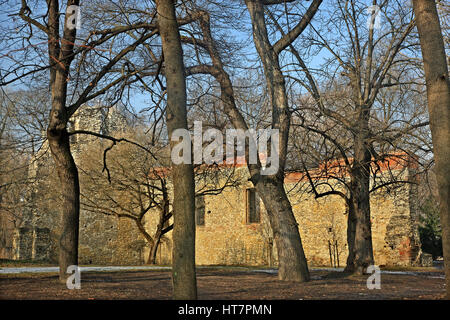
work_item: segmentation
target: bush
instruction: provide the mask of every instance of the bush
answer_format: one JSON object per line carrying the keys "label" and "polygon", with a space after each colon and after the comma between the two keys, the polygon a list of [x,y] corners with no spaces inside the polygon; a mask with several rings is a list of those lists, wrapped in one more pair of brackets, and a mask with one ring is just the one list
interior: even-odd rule
{"label": "bush", "polygon": [[443,255],[442,244],[442,232],[440,223],[439,212],[439,205],[430,196],[420,208],[421,213],[420,216],[420,220],[419,231],[422,251],[428,253],[432,255],[434,260],[438,257]]}

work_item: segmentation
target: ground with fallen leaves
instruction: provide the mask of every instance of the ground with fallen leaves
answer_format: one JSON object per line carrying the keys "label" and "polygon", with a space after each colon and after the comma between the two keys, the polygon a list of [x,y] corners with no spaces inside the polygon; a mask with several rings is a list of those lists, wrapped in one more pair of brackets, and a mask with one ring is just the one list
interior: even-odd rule
{"label": "ground with fallen leaves", "polygon": [[[312,280],[306,283],[299,283],[279,281],[276,274],[263,272],[234,270],[210,269],[197,270],[198,292],[198,299],[343,299],[442,299],[444,295],[444,274],[442,270],[421,271],[414,274],[381,274],[381,289],[369,290],[366,285],[368,276],[356,276],[334,271],[314,270],[311,273]],[[81,290],[70,290],[58,282],[57,274],[38,274],[0,275],[0,299],[80,299],[89,300],[132,299],[136,300],[143,299],[171,299],[172,288],[170,271],[137,271],[127,272],[85,272],[81,274]]]}

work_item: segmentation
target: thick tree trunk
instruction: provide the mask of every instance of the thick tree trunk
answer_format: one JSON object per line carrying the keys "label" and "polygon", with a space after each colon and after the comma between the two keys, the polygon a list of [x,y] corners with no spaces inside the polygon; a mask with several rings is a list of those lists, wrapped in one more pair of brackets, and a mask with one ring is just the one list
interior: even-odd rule
{"label": "thick tree trunk", "polygon": [[[193,168],[192,164],[182,164],[176,165],[172,163],[172,179],[174,187],[173,216],[174,216],[172,273],[174,299],[197,299],[195,260],[195,189]],[[173,0],[156,0],[158,25],[161,37],[165,63],[165,73],[167,85],[167,109],[166,114],[169,137],[170,139],[174,130],[179,129],[187,129],[186,94],[186,88],[182,49]]]}
{"label": "thick tree trunk", "polygon": [[446,282],[447,299],[450,299],[450,85],[446,54],[444,48],[444,44],[435,2],[434,0],[413,0],[413,6],[416,17],[416,24],[418,29],[425,71],[429,114],[434,151],[435,169],[439,189],[440,205],[440,217],[442,229],[442,236]]}
{"label": "thick tree trunk", "polygon": [[353,273],[355,269],[355,243],[356,223],[356,219],[355,210],[352,197],[349,198],[351,199],[347,199],[346,202],[348,216],[347,225],[347,235],[348,255],[346,265],[344,272],[349,272]]}
{"label": "thick tree trunk", "polygon": [[354,216],[356,221],[355,225],[354,242],[354,262],[349,264],[347,271],[359,274],[364,274],[368,266],[374,264],[373,253],[371,225],[370,214],[370,196],[369,192],[370,174],[370,167],[371,155],[366,144],[366,136],[368,125],[368,110],[364,108],[361,112],[362,116],[360,120],[360,133],[355,136],[354,143],[354,162],[350,172],[351,178],[351,184],[350,188],[352,203],[352,208],[354,211]]}
{"label": "thick tree trunk", "polygon": [[[357,274],[364,274],[369,266],[374,264],[371,227],[370,214],[370,208],[368,192],[368,183],[365,181],[359,181],[360,184],[354,192],[356,193],[354,202],[356,223],[355,227],[354,242],[354,255],[353,272]],[[363,187],[360,190],[359,187]]]}
{"label": "thick tree trunk", "polygon": [[60,188],[62,195],[61,209],[62,209],[60,221],[61,227],[59,242],[59,278],[62,283],[66,283],[67,277],[71,275],[67,273],[67,268],[71,265],[78,265],[78,246],[79,228],[80,192],[77,168],[70,151],[69,137],[65,128],[57,129],[50,125],[47,132],[47,136],[52,154],[56,167],[60,182]]}
{"label": "thick tree trunk", "polygon": [[284,189],[283,181],[275,181],[269,178],[261,178],[255,185],[258,193],[263,201],[266,210],[268,215],[277,249],[279,265],[278,278],[281,280],[304,282],[310,280],[308,267],[302,245],[297,223],[293,214],[292,207]]}

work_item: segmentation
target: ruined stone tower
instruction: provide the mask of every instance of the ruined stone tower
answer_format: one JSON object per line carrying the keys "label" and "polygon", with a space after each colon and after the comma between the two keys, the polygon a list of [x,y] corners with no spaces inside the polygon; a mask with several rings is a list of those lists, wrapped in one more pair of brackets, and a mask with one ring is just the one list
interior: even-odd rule
{"label": "ruined stone tower", "polygon": [[[12,240],[12,248],[9,259],[20,260],[38,260],[57,261],[57,246],[59,215],[56,204],[58,199],[48,199],[50,193],[44,192],[48,186],[48,179],[53,179],[53,182],[57,182],[53,173],[53,163],[46,137],[45,130],[42,134],[44,142],[39,150],[33,156],[28,167],[28,178],[33,182],[24,199],[31,204],[21,214],[21,221],[10,236]],[[125,130],[127,126],[126,117],[114,107],[90,106],[84,105],[73,116],[69,122],[69,132],[83,130],[107,135],[113,132],[117,133]],[[76,163],[84,147],[98,138],[87,134],[77,134],[71,136],[71,151]]]}

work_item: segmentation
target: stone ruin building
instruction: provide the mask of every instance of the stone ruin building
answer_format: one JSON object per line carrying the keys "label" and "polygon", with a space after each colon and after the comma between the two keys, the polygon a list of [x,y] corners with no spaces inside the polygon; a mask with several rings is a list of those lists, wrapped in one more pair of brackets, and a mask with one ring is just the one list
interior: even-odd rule
{"label": "stone ruin building", "polygon": [[[256,266],[260,265],[277,266],[277,252],[263,204],[252,185],[248,180],[249,176],[245,168],[240,168],[242,181],[241,187],[225,189],[221,194],[204,196],[196,205],[196,264],[201,265],[245,265]],[[429,266],[432,262],[429,255],[422,252],[418,229],[417,184],[404,183],[389,193],[382,189],[375,191],[371,196],[371,211],[372,237],[375,263],[380,266]],[[310,193],[297,191],[302,185],[302,181],[307,182],[303,172],[293,172],[286,175],[285,183],[302,239],[303,248],[309,265],[341,267],[345,266],[348,253],[347,240],[347,212],[344,201],[339,196],[333,195],[317,199]],[[398,174],[402,180],[416,179],[414,166],[410,166],[407,162],[394,157],[381,166],[383,171],[390,165],[390,174]],[[170,233],[167,240],[163,242],[158,254],[157,263],[169,264],[171,260]],[[157,220],[150,218],[148,222],[150,228],[155,228]]]}
{"label": "stone ruin building", "polygon": [[[196,205],[196,264],[201,265],[277,265],[277,253],[263,205],[248,179],[246,169],[242,167],[236,169],[243,178],[239,188],[225,189],[221,194],[204,196]],[[418,228],[417,185],[408,183],[400,185],[392,194],[380,189],[371,196],[371,215],[375,264],[385,266],[405,266],[430,265],[429,258],[421,252]],[[332,196],[316,199],[309,193],[295,192],[304,176],[301,172],[293,172],[286,176],[285,182],[302,238],[305,254],[310,265],[323,266],[345,266],[348,250],[346,241],[347,213],[343,200],[337,196]],[[128,219],[90,213],[81,210],[80,217],[79,264],[136,265],[145,263],[150,250],[134,224]],[[3,250],[3,258],[22,260],[36,260],[57,261],[58,212],[40,212],[32,209],[23,213],[24,217],[20,225],[9,231],[11,240],[9,250]],[[106,132],[120,128],[126,129],[126,120],[111,108],[107,114],[102,108],[82,108],[74,118],[71,130],[87,130],[99,132]],[[36,176],[49,165],[49,153],[45,144],[36,155],[29,168],[30,176]],[[157,256],[157,264],[171,264],[171,232],[161,242]],[[407,163],[390,159],[387,164],[396,162],[392,167],[406,180],[414,178],[414,168]],[[73,139],[73,152],[75,161],[82,148],[94,138],[80,135]],[[157,226],[156,215],[149,214],[145,226],[151,231]]]}
{"label": "stone ruin building", "polygon": [[[3,238],[2,245],[0,249],[0,258],[18,260],[34,260],[56,262],[58,256],[57,252],[59,216],[58,210],[48,203],[50,194],[47,194],[43,180],[50,177],[53,173],[52,161],[48,144],[45,139],[47,133],[43,132],[44,142],[39,150],[35,153],[30,162],[28,170],[28,179],[33,182],[24,199],[33,205],[28,206],[14,219],[6,216],[0,217],[0,227]],[[124,131],[127,127],[127,119],[114,107],[109,108],[93,106],[84,106],[75,113],[69,125],[69,131],[82,130],[105,134]],[[107,245],[101,240],[105,237],[109,240],[118,228],[118,224],[102,216],[93,217],[86,212],[80,212],[80,248],[91,246],[90,241],[98,241],[96,245],[101,246],[105,249]],[[97,138],[92,136],[80,134],[71,136],[71,150],[76,163],[80,154],[84,148]],[[103,260],[98,254],[96,262],[112,263],[109,258]],[[82,262],[89,263],[93,261],[89,257]],[[108,225],[114,225],[106,231],[102,229]],[[82,257],[86,255],[79,251]],[[83,245],[87,240],[88,246]],[[35,205],[39,203],[39,209]]]}

